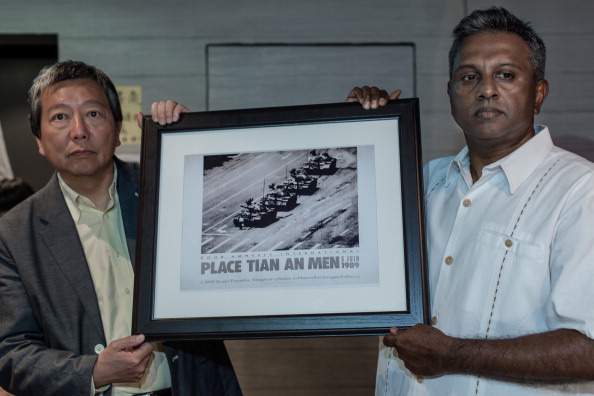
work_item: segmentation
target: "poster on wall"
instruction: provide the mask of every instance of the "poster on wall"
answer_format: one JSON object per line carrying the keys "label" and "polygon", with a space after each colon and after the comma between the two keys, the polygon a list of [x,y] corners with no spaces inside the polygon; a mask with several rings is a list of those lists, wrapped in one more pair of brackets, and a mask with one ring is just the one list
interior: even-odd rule
{"label": "poster on wall", "polygon": [[146,117],[143,126],[142,177],[135,289],[134,333],[143,333],[150,339],[200,338],[213,339],[372,334],[384,334],[390,326],[408,327],[427,320],[424,241],[418,103],[417,99],[395,100],[379,110],[365,111],[358,105],[344,103],[195,113],[186,113],[176,125],[159,126]]}
{"label": "poster on wall", "polygon": [[116,87],[121,106],[123,119],[120,134],[120,139],[123,146],[134,145],[136,146],[141,144],[141,130],[138,126],[137,121],[137,113],[142,111],[142,86],[118,86]]}

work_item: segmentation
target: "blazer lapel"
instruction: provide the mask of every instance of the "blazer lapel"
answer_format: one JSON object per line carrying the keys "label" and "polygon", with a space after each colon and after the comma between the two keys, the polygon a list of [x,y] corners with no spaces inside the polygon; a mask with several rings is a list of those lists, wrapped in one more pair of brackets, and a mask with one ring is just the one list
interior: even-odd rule
{"label": "blazer lapel", "polygon": [[73,291],[78,297],[87,314],[89,319],[103,340],[105,338],[101,316],[91,275],[76,228],[58,183],[57,177],[54,175],[49,183],[40,193],[40,209],[37,215],[38,221],[36,232],[41,235],[55,263],[60,269]]}

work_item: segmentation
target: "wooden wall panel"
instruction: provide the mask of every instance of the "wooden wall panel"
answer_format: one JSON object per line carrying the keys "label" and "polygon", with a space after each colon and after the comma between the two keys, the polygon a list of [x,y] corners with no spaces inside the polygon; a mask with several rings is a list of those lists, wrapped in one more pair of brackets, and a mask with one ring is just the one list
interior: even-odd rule
{"label": "wooden wall panel", "polygon": [[225,341],[245,396],[299,396],[303,395],[314,396],[362,396],[373,395],[375,380],[375,367],[379,342],[379,337],[338,337],[332,338],[283,339],[265,340],[245,340]]}

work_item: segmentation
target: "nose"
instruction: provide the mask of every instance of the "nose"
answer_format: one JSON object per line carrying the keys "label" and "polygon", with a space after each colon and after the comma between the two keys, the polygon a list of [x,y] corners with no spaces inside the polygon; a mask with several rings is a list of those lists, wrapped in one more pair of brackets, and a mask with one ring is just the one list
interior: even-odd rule
{"label": "nose", "polygon": [[88,139],[88,129],[83,117],[77,114],[73,118],[71,124],[71,129],[70,134],[72,139],[76,140],[81,139]]}
{"label": "nose", "polygon": [[498,87],[497,83],[494,78],[490,77],[483,77],[477,87],[477,100],[489,99],[493,99],[498,98]]}

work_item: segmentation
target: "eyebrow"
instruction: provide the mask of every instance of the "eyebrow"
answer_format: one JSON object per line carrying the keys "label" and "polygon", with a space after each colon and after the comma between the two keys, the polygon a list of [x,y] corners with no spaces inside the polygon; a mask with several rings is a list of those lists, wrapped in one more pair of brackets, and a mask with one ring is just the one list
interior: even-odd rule
{"label": "eyebrow", "polygon": [[[108,108],[110,108],[110,106],[105,104],[100,101],[96,100],[89,100],[82,103],[84,105],[98,106]],[[63,103],[58,103],[46,108],[46,111],[51,111],[55,109],[58,109],[71,107],[70,105]]]}
{"label": "eyebrow", "polygon": [[[454,70],[454,74],[460,70],[465,69],[479,69],[479,67],[475,64],[461,64]],[[518,64],[510,62],[504,62],[506,63],[501,63],[496,65],[497,68],[506,67],[511,67],[519,69],[522,69]]]}

